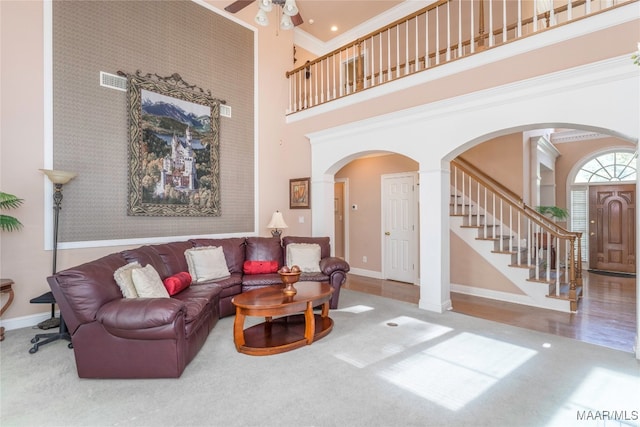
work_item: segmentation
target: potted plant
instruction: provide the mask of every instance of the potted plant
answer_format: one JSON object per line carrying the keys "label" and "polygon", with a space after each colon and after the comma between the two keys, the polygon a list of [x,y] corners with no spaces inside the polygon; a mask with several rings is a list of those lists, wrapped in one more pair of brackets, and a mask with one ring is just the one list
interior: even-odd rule
{"label": "potted plant", "polygon": [[[24,200],[19,198],[14,195],[2,192],[0,192],[0,210],[15,209],[19,207],[23,202]],[[19,230],[22,226],[21,222],[16,218],[8,215],[0,214],[0,231],[14,231]]]}
{"label": "potted plant", "polygon": [[556,220],[565,220],[568,218],[569,214],[566,209],[555,206],[536,206],[536,211],[543,215],[547,216],[549,218]]}

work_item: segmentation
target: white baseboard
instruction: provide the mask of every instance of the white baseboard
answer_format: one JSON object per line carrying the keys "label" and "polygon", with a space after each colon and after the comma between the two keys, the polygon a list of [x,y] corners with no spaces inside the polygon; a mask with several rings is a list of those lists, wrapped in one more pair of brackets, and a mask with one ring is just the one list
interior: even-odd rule
{"label": "white baseboard", "polygon": [[452,283],[450,287],[451,292],[452,292],[498,300],[502,301],[528,305],[533,305],[531,298],[523,294],[516,294],[487,289]]}
{"label": "white baseboard", "polygon": [[350,268],[350,269],[349,273],[361,276],[373,278],[378,279],[383,279],[382,273],[381,272],[362,269],[356,268]]}
{"label": "white baseboard", "polygon": [[524,305],[540,308],[567,312],[571,313],[569,303],[567,300],[548,298],[548,305],[541,304],[534,299],[526,295],[522,295],[474,287],[452,283],[450,289],[453,292],[496,300]]}
{"label": "white baseboard", "polygon": [[[8,319],[4,319],[0,320],[0,325],[4,327],[7,330],[12,330],[36,326],[39,323],[51,317],[51,311],[47,312]],[[59,316],[59,311],[55,311],[56,316]]]}

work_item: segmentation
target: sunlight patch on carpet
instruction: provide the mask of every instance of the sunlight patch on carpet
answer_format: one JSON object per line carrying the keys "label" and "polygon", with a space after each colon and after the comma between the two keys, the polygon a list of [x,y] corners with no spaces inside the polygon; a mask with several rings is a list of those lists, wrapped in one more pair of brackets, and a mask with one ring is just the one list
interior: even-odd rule
{"label": "sunlight patch on carpet", "polygon": [[[404,351],[416,345],[429,341],[453,330],[451,328],[427,322],[406,316],[400,316],[375,324],[367,325],[355,335],[343,336],[344,345],[338,345],[342,350],[334,354],[335,357],[357,367],[362,368]],[[391,327],[386,324],[394,322],[398,326]]]}
{"label": "sunlight patch on carpet", "polygon": [[632,376],[601,368],[594,368],[576,388],[573,394],[561,405],[548,426],[566,426],[574,423],[584,426],[640,426],[640,406],[637,399],[640,394],[640,382],[637,376]]}
{"label": "sunlight patch on carpet", "polygon": [[363,305],[356,305],[352,306],[338,309],[331,310],[333,311],[340,312],[345,312],[357,314],[369,311],[374,310],[374,308],[369,306]]}
{"label": "sunlight patch on carpet", "polygon": [[460,334],[416,355],[409,357],[379,373],[382,378],[429,401],[451,410],[459,410],[486,391],[504,377],[535,355],[536,351],[466,332]]}

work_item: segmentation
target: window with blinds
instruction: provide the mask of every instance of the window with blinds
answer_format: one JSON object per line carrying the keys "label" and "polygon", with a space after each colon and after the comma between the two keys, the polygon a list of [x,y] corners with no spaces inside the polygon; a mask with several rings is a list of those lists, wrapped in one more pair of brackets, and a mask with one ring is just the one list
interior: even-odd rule
{"label": "window with blinds", "polygon": [[588,187],[575,187],[571,189],[570,197],[571,209],[571,231],[578,232],[582,232],[581,249],[582,261],[586,262],[588,254],[587,253],[587,240],[588,232],[587,234],[588,212]]}

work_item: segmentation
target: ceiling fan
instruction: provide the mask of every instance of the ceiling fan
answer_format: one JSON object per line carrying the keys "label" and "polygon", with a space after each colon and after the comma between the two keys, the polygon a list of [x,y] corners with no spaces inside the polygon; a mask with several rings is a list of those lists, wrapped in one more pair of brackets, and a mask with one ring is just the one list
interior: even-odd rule
{"label": "ceiling fan", "polygon": [[[286,29],[290,29],[303,23],[304,22],[298,10],[295,0],[258,0],[258,12],[255,18],[255,22],[263,26],[267,26],[269,23],[268,18],[266,13],[272,10],[273,3],[279,6],[282,8],[283,14],[280,24],[281,28]],[[238,0],[225,7],[226,12],[235,13],[243,9],[250,4],[254,3],[256,0]]]}

